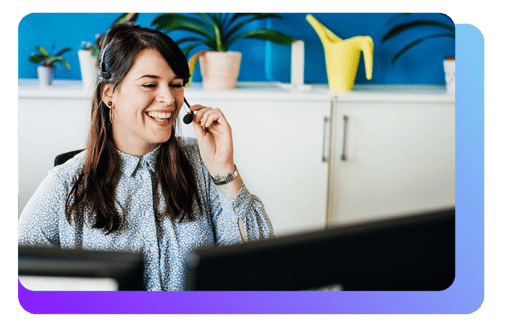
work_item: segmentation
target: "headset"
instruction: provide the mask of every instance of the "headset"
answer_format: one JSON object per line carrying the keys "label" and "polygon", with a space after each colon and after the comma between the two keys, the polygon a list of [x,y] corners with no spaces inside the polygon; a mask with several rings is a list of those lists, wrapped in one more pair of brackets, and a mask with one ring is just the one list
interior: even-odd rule
{"label": "headset", "polygon": [[186,114],[183,119],[183,122],[186,124],[190,124],[193,120],[193,111],[191,111],[190,106],[185,97],[184,100],[184,101],[187,106],[190,113]]}
{"label": "headset", "polygon": [[109,82],[109,80],[113,77],[111,73],[106,70],[104,59],[105,54],[110,44],[111,43],[108,43],[102,52],[100,63],[100,70],[98,74],[99,81],[104,81]]}

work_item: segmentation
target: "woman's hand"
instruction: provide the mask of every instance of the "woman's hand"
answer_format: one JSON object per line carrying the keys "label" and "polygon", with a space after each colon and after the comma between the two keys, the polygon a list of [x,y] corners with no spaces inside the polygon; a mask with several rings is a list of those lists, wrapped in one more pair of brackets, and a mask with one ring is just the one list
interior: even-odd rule
{"label": "woman's hand", "polygon": [[210,175],[216,178],[223,177],[234,171],[235,167],[233,157],[233,144],[231,128],[220,109],[208,107],[198,104],[190,107],[190,110],[197,111],[194,115],[193,122],[193,126],[195,130],[200,151],[201,157],[209,171]]}

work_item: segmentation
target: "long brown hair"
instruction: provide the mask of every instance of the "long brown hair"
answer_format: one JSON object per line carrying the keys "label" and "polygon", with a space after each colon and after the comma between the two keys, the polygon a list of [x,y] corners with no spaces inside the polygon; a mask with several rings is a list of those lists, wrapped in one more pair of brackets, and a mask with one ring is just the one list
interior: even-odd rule
{"label": "long brown hair", "polygon": [[[158,51],[179,78],[183,78],[185,84],[189,81],[190,75],[188,64],[185,56],[174,41],[165,34],[155,30],[141,27],[133,23],[120,23],[111,27],[100,41],[101,51],[97,58],[98,80],[92,103],[91,121],[83,168],[74,181],[66,200],[65,212],[67,220],[71,224],[73,220],[81,223],[85,210],[90,212],[94,218],[93,228],[102,229],[108,234],[121,228],[124,213],[120,214],[116,208],[116,204],[121,205],[115,198],[115,193],[121,174],[120,159],[114,142],[111,123],[109,119],[110,109],[102,102],[102,90],[106,83],[113,84],[115,89],[122,81],[133,65],[138,55],[144,50],[150,48]],[[154,168],[160,183],[166,210],[157,215],[160,219],[167,217],[180,221],[195,219],[192,209],[193,202],[197,201],[201,213],[203,209],[195,180],[193,168],[175,135],[176,123],[175,119],[169,140],[161,144]]]}

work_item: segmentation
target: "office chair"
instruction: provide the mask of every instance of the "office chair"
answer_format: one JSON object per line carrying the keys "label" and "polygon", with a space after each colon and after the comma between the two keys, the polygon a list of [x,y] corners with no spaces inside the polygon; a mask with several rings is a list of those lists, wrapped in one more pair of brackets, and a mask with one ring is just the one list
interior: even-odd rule
{"label": "office chair", "polygon": [[64,163],[75,156],[76,155],[84,150],[85,149],[80,149],[82,150],[76,150],[64,153],[61,154],[56,156],[54,162],[54,166],[56,166]]}

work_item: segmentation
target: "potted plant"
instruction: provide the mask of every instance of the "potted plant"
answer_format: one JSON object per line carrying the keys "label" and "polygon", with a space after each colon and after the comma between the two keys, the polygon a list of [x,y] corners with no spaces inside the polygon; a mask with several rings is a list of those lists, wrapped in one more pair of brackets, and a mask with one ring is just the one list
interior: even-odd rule
{"label": "potted plant", "polygon": [[229,50],[236,41],[244,38],[264,40],[281,44],[290,44],[296,40],[292,37],[274,30],[266,29],[260,29],[243,32],[238,32],[241,28],[252,22],[272,18],[281,18],[280,15],[269,13],[239,13],[231,14],[215,13],[211,14],[199,13],[196,18],[191,16],[170,13],[172,14],[163,14],[155,18],[151,24],[157,30],[167,33],[178,30],[191,32],[197,36],[186,37],[176,41],[179,46],[185,43],[189,44],[182,49],[187,58],[196,47],[204,47],[207,49],[195,53],[189,60],[191,75],[199,60],[203,83],[203,88],[208,89],[232,89],[236,87],[241,61],[241,53]]}
{"label": "potted plant", "polygon": [[79,48],[78,53],[79,62],[82,81],[84,87],[93,87],[96,82],[97,76],[96,61],[96,57],[99,52],[99,49],[97,45],[97,41],[100,35],[101,34],[96,34],[96,41],[94,45],[90,42],[83,41]]}
{"label": "potted plant", "polygon": [[52,55],[44,48],[42,46],[38,46],[35,48],[38,52],[38,54],[33,54],[29,57],[29,61],[33,63],[40,64],[37,69],[38,75],[39,80],[42,87],[48,86],[52,84],[54,75],[54,67],[60,68],[59,63],[63,64],[67,71],[71,70],[68,62],[61,57],[64,53],[73,50],[70,48],[66,48]]}
{"label": "potted plant", "polygon": [[[430,26],[437,27],[443,31],[425,35],[413,41],[397,52],[392,59],[392,65],[406,52],[410,49],[423,42],[432,39],[443,37],[455,38],[455,26],[452,24],[446,24],[438,21],[427,19],[421,19],[412,21],[400,23],[392,27],[383,37],[381,42],[383,43],[395,37],[405,31],[425,26]],[[449,56],[444,59],[443,63],[445,74],[445,79],[448,92],[455,92],[455,56]],[[406,17],[412,15],[409,13],[402,13],[394,16],[387,22],[389,23],[402,17]],[[443,13],[438,15],[446,16]]]}
{"label": "potted plant", "polygon": [[[86,88],[95,86],[97,79],[96,57],[99,53],[99,44],[101,41],[101,39],[104,34],[96,34],[94,45],[90,42],[84,41],[81,44],[79,48],[78,53],[81,74],[83,85]],[[138,17],[138,13],[122,13],[112,24],[112,25],[119,22],[126,21],[131,21],[135,22]]]}

